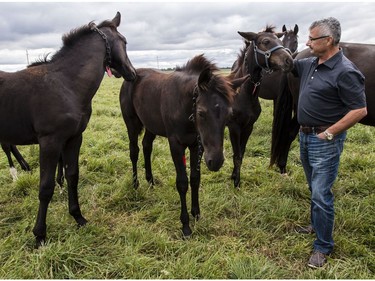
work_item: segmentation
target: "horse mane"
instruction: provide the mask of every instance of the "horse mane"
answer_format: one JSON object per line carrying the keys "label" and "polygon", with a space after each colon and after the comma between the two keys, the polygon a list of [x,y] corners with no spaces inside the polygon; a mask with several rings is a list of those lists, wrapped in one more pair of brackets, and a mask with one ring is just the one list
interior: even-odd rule
{"label": "horse mane", "polygon": [[207,59],[205,58],[203,54],[196,56],[192,59],[188,61],[185,65],[181,67],[177,66],[175,71],[184,72],[185,72],[193,74],[198,74],[202,72],[205,69],[209,68],[212,72],[219,71],[219,68],[213,63]]}
{"label": "horse mane", "polygon": [[[235,92],[231,86],[232,84],[227,79],[222,76],[218,74],[214,74],[212,77],[212,80],[214,81],[210,81],[211,86],[214,86],[214,91],[221,93],[222,96],[226,99],[229,104],[231,104],[234,102]],[[215,81],[214,82],[214,83],[211,82]]]}
{"label": "horse mane", "polygon": [[33,67],[41,65],[48,63],[49,63],[48,56],[51,54],[49,53],[47,54],[45,54],[43,58],[39,58],[35,61],[28,65],[27,68]]}
{"label": "horse mane", "polygon": [[[92,27],[94,24],[93,20],[90,23],[77,28],[73,29],[69,32],[62,35],[63,46],[48,60],[49,53],[42,58],[37,60],[26,67],[32,67],[53,62],[58,59],[64,56],[68,49],[72,47],[79,39],[93,32]],[[108,27],[112,28],[116,28],[112,21],[106,20],[97,26],[97,28]]]}
{"label": "horse mane", "polygon": [[276,33],[275,32],[275,28],[277,28],[273,25],[267,25],[266,27],[262,32]]}
{"label": "horse mane", "polygon": [[176,72],[185,72],[189,74],[200,74],[204,70],[209,69],[213,74],[209,83],[209,86],[212,91],[220,93],[231,105],[234,99],[234,92],[232,88],[230,83],[224,77],[219,74],[214,74],[214,72],[218,72],[219,68],[212,62],[205,58],[203,54],[196,56],[192,59],[188,61],[185,65],[181,67],[177,66],[176,68]]}

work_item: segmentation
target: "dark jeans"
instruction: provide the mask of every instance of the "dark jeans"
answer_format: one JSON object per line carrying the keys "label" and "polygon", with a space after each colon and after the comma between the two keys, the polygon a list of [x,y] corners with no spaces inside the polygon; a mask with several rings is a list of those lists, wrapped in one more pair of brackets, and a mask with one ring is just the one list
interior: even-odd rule
{"label": "dark jeans", "polygon": [[319,139],[316,134],[305,134],[300,131],[300,156],[311,194],[311,222],[316,234],[316,239],[313,244],[314,249],[326,254],[331,254],[334,244],[333,238],[334,214],[334,197],[331,189],[338,173],[340,157],[343,150],[344,142],[346,138],[346,132],[339,134],[331,141]]}

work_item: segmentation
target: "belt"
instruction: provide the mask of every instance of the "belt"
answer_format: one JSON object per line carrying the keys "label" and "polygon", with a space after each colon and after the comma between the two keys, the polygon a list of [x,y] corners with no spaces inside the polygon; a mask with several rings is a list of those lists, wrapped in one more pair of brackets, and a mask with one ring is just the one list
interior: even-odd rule
{"label": "belt", "polygon": [[301,124],[300,128],[300,132],[303,132],[305,134],[319,134],[323,132],[331,126],[302,126]]}

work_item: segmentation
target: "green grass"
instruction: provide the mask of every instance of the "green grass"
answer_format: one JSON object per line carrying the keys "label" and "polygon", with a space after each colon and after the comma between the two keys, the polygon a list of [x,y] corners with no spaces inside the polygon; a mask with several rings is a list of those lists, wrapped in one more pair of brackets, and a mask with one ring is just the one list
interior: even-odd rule
{"label": "green grass", "polygon": [[[68,213],[66,187],[56,190],[48,211],[47,224],[48,243],[37,250],[33,249],[34,239],[32,232],[38,207],[38,193],[39,171],[37,146],[18,147],[32,167],[32,172],[19,171],[19,180],[12,183],[5,155],[0,157],[0,279],[105,279],[238,279],[375,279],[375,273],[375,152],[375,128],[357,125],[350,130],[342,158],[338,179],[334,186],[336,219],[334,235],[336,246],[325,269],[313,270],[306,267],[314,237],[296,234],[293,229],[295,225],[309,223],[309,194],[299,158],[299,148],[297,142],[293,143],[288,162],[289,177],[282,177],[275,168],[268,168],[271,142],[272,102],[262,100],[262,113],[249,140],[242,170],[241,190],[235,190],[230,179],[232,167],[232,151],[226,130],[225,150],[226,160],[222,169],[215,173],[209,171],[203,163],[200,196],[202,218],[198,222],[191,218],[192,235],[191,239],[183,239],[179,220],[180,206],[179,197],[175,187],[175,173],[166,138],[156,137],[152,159],[154,175],[157,185],[152,189],[145,180],[142,154],[138,163],[140,186],[137,191],[131,187],[132,177],[126,128],[122,118],[118,100],[122,80],[105,78],[93,102],[93,114],[84,136],[80,159],[80,171],[79,192],[82,211],[90,224],[78,230],[74,220]],[[190,210],[190,193],[187,204]]]}

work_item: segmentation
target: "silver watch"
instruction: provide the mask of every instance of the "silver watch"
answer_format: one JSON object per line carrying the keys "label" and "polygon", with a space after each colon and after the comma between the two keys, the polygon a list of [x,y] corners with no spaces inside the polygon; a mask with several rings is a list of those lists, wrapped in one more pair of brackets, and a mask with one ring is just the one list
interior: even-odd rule
{"label": "silver watch", "polygon": [[329,141],[333,140],[334,135],[331,133],[330,133],[326,130],[325,129],[324,134],[326,137],[328,141],[329,139]]}

